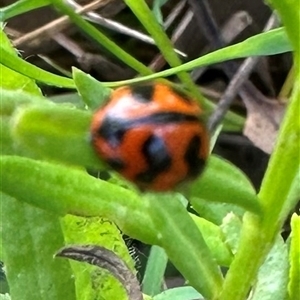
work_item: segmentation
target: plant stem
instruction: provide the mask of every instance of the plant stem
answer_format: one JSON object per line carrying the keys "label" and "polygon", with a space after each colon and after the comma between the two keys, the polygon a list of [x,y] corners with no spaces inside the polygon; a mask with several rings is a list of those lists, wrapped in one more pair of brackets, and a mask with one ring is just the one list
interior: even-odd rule
{"label": "plant stem", "polygon": [[[176,67],[181,65],[182,63],[178,57],[170,40],[164,30],[155,18],[152,12],[145,1],[143,0],[138,1],[134,0],[125,0],[125,2],[130,8],[146,29],[154,40],[157,46],[161,52],[165,60],[169,63],[171,67]],[[205,107],[206,103],[204,98],[200,92],[198,87],[194,83],[190,76],[187,72],[178,72],[177,75],[181,81],[193,95],[195,97],[199,100],[202,106]]]}
{"label": "plant stem", "polygon": [[298,112],[300,101],[300,89],[294,92],[293,99],[286,116],[275,152],[270,162],[259,196],[262,205],[264,209],[264,216],[261,220],[255,215],[248,213],[245,215],[243,228],[239,250],[225,279],[223,292],[221,294],[220,299],[224,300],[245,299],[248,292],[261,264],[265,258],[288,213],[282,214],[282,210],[286,204],[285,202],[290,192],[294,179],[299,171],[299,150],[297,146],[299,139],[300,128]]}
{"label": "plant stem", "polygon": [[[260,191],[258,195],[263,209],[263,215],[262,219],[255,215],[248,213],[245,216],[240,245],[236,256],[225,279],[223,290],[219,298],[221,300],[243,300],[249,291],[261,264],[264,260],[273,243],[275,238],[281,227],[286,217],[288,212],[282,213],[291,190],[293,187],[293,182],[299,171],[299,149],[300,121],[299,117],[300,97],[300,85],[295,84],[293,95],[280,131],[276,147],[272,156]],[[300,79],[298,73],[298,81]]]}
{"label": "plant stem", "polygon": [[299,115],[300,101],[300,47],[299,40],[300,34],[299,30],[300,26],[300,11],[296,9],[298,0],[282,1],[284,0],[268,0],[279,14],[285,26],[287,33],[294,48],[295,79],[294,88],[286,114],[281,126],[276,146],[272,155],[258,196],[260,200],[264,213],[261,219],[254,215],[249,213],[245,215],[240,244],[237,254],[224,281],[223,290],[218,299],[221,300],[244,300],[246,297],[255,279],[261,264],[265,259],[268,252],[271,248],[276,236],[289,212],[287,208],[292,207],[296,202],[296,197],[291,197],[294,193],[297,187],[295,183],[299,177],[300,165],[300,152],[299,148],[300,132],[300,119]]}

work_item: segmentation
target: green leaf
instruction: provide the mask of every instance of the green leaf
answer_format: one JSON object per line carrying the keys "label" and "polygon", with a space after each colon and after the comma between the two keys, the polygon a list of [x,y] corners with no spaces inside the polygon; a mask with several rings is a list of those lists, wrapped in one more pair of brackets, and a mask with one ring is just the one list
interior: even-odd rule
{"label": "green leaf", "polygon": [[224,236],[225,236],[225,242],[229,247],[232,253],[235,254],[237,253],[240,237],[242,226],[242,222],[240,218],[234,214],[235,213],[229,212],[224,218],[221,226],[220,227]]}
{"label": "green leaf", "polygon": [[267,32],[261,33],[251,37],[242,42],[215,51],[181,65],[167,70],[150,75],[133,79],[109,83],[111,87],[146,81],[161,77],[165,77],[173,75],[179,72],[188,71],[198,67],[201,67],[239,58],[243,58],[251,56],[260,56],[273,55],[292,51],[292,47],[283,28],[277,28],[279,29],[274,29]]}
{"label": "green leaf", "polygon": [[[4,258],[10,290],[11,299],[33,300],[62,299],[71,300],[75,299],[74,279],[72,277],[71,269],[68,262],[52,258],[55,252],[64,245],[64,241],[58,216],[52,213],[43,211],[39,209],[20,202],[2,193],[1,197],[3,237]],[[26,176],[22,171],[18,170],[21,176]],[[15,184],[15,190],[18,185]]]}
{"label": "green leaf", "polygon": [[[288,281],[288,272],[289,266],[288,257],[287,246],[279,234],[276,241],[268,255],[264,263],[260,268],[257,279],[257,282],[253,290],[253,293],[250,300],[281,300],[285,298],[287,289]],[[300,294],[298,293],[295,298],[290,299],[296,299]],[[299,280],[298,285],[299,287]]]}
{"label": "green leaf", "polygon": [[5,89],[0,88],[1,97],[0,116],[4,116],[11,117],[14,112],[20,107],[27,104],[40,104],[45,103],[46,98],[41,97],[28,92],[22,91],[16,91]]}
{"label": "green leaf", "polygon": [[[134,264],[132,259],[125,244],[121,234],[116,225],[106,219],[97,217],[91,218],[86,218],[68,215],[62,219],[65,240],[67,244],[92,245],[99,245],[111,250],[123,260],[134,270]],[[83,263],[83,262],[70,261],[75,277],[76,293],[78,299],[90,300],[97,299],[126,299],[126,294],[122,285],[112,275],[98,267]]]}
{"label": "green leaf", "polygon": [[279,12],[280,18],[284,25],[291,42],[294,48],[297,53],[298,58],[298,63],[300,62],[299,59],[300,51],[299,38],[300,34],[299,30],[300,26],[300,11],[294,8],[298,8],[299,4],[298,0],[280,1],[282,0],[270,0],[268,1],[273,8]]}
{"label": "green leaf", "polygon": [[[222,278],[219,270],[204,242],[198,229],[179,201],[174,198],[174,194],[146,195],[142,199],[136,194],[131,191],[116,186],[104,181],[93,178],[82,171],[77,170],[44,162],[17,157],[7,156],[1,156],[0,161],[1,171],[6,174],[1,183],[2,191],[21,200],[47,210],[64,215],[68,213],[85,216],[102,216],[114,221],[125,234],[149,244],[156,244],[163,247],[174,264],[191,283],[205,294],[211,295],[218,292],[221,286]],[[182,260],[183,255],[187,256],[188,260]]]}
{"label": "green leaf", "polygon": [[236,215],[241,218],[245,212],[245,209],[242,208],[236,205],[226,203],[216,202],[211,202],[210,200],[206,200],[201,198],[194,197],[190,197],[190,201],[192,204],[193,209],[202,217],[211,222],[217,225],[221,225],[224,218],[228,213],[232,212]]}
{"label": "green leaf", "polygon": [[164,248],[170,260],[190,284],[198,290],[202,294],[209,299],[213,299],[220,291],[222,283],[222,276],[219,269],[210,252],[200,232],[195,223],[186,211],[185,207],[181,202],[182,195],[172,193],[154,194],[148,194],[143,195],[143,200],[150,211],[150,215],[157,232],[158,245]]}
{"label": "green leaf", "polygon": [[[176,67],[181,65],[182,63],[175,51],[172,43],[162,26],[158,23],[148,5],[145,1],[125,0],[125,2],[139,20],[144,27],[151,36],[155,42],[155,44],[158,48],[166,61],[172,67]],[[191,78],[188,73],[184,72],[178,72],[177,75],[186,88],[192,93],[195,98],[199,100],[202,105],[205,109],[206,103],[198,88]]]}
{"label": "green leaf", "polygon": [[14,154],[18,154],[18,150],[17,152],[14,148],[14,144],[9,133],[10,129],[10,119],[6,117],[1,117],[0,120],[1,131],[0,138],[0,154],[3,155]]}
{"label": "green leaf", "polygon": [[105,103],[104,102],[110,94],[112,90],[106,87],[101,83],[89,75],[79,70],[80,69],[73,68],[73,76],[76,87],[83,100],[89,108],[93,109],[98,108],[101,104]]}
{"label": "green leaf", "polygon": [[157,22],[163,26],[163,16],[161,11],[161,7],[169,1],[167,0],[154,0],[153,2],[153,6],[152,10],[154,15],[157,20]]}
{"label": "green leaf", "polygon": [[300,241],[300,218],[297,214],[293,214],[291,220],[291,243],[289,255],[290,268],[289,275],[289,280],[288,289],[289,299],[296,299],[300,294],[300,283],[299,285],[300,279],[300,247],[299,249]]}
{"label": "green leaf", "polygon": [[[29,92],[36,95],[42,95],[39,89],[36,85],[31,79],[8,68],[0,64],[0,80],[1,88],[4,88],[13,90],[17,89],[18,90],[22,89],[24,91]],[[12,60],[18,59],[17,53],[13,48],[9,40],[3,31],[0,23],[0,63],[4,55],[9,54]],[[1,96],[1,102],[2,100],[2,94]]]}
{"label": "green leaf", "polygon": [[96,154],[91,145],[90,140],[90,134],[89,130],[91,118],[91,113],[86,111],[79,110],[65,106],[60,106],[49,103],[46,105],[37,105],[27,106],[20,109],[14,114],[11,123],[11,133],[16,146],[26,150],[30,153],[40,157],[62,161],[74,164],[102,168],[103,164]]}
{"label": "green leaf", "polygon": [[[2,225],[3,231],[1,244],[3,245],[4,259],[10,291],[12,298],[25,300],[28,299],[66,299],[75,300],[75,295],[74,282],[72,278],[71,270],[68,262],[60,262],[53,259],[53,255],[57,250],[63,246],[63,238],[59,221],[58,216],[30,206],[25,203],[18,202],[13,198],[1,193],[1,203]],[[21,104],[37,101],[41,99],[33,95],[40,95],[40,91],[31,80],[0,65],[0,74],[6,78],[1,82],[7,89],[19,89],[18,95],[25,90],[31,94],[21,93],[25,96],[19,101],[19,97],[3,99],[3,89],[1,92],[1,124],[2,128],[1,141],[1,151],[9,151],[8,147],[12,146],[11,138],[8,132],[10,117],[17,107],[17,103]],[[14,60],[16,55],[4,33],[1,31],[1,50],[0,57],[3,58],[3,48]],[[20,178],[30,177],[30,172],[26,175],[19,170],[16,165],[12,164],[11,169],[19,173]],[[13,184],[16,191],[19,187],[15,181]],[[1,179],[5,173],[1,168]],[[31,197],[30,193],[26,196]],[[1,180],[1,189],[3,183]],[[5,145],[6,141],[9,145]]]}
{"label": "green leaf", "polygon": [[190,195],[193,207],[201,216],[201,205],[198,210],[198,204],[197,199],[203,199],[207,201],[226,203],[233,204],[256,213],[260,213],[261,211],[255,190],[246,176],[236,167],[230,163],[213,155],[211,155],[208,161],[207,166],[203,173],[196,181],[191,184]]}
{"label": "green leaf", "polygon": [[142,289],[143,293],[152,296],[157,295],[161,290],[164,279],[164,276],[168,260],[168,258],[164,249],[158,246],[153,245],[151,248],[149,256],[147,262],[142,283]]}
{"label": "green leaf", "polygon": [[72,92],[62,94],[54,95],[47,98],[49,100],[54,103],[59,104],[68,103],[74,105],[76,108],[81,109],[85,109],[86,106],[79,94],[75,91],[75,92],[70,91]]}
{"label": "green leaf", "polygon": [[187,300],[202,299],[202,296],[193,288],[189,286],[183,286],[185,287],[180,287],[169,289],[154,297],[153,300]]}
{"label": "green leaf", "polygon": [[72,79],[57,75],[54,74],[41,69],[27,62],[21,58],[16,56],[8,51],[0,44],[0,64],[1,64],[14,71],[34,80],[59,87],[68,88],[72,89],[76,87]]}
{"label": "green leaf", "polygon": [[[188,71],[198,67],[214,64],[221,62],[238,58],[242,58],[250,56],[257,56],[272,55],[287,52],[292,50],[291,46],[282,27],[265,33],[262,33],[252,37],[242,42],[210,53],[177,67],[150,75],[129,80],[108,83],[104,86],[115,87],[140,82],[173,75],[184,71]],[[50,85],[67,88],[75,88],[73,80],[68,78],[56,75],[45,71],[17,57],[13,56],[6,51],[1,47],[0,63],[15,71],[38,81],[46,83]],[[76,19],[81,17],[76,15]],[[140,73],[145,74],[145,72]]]}
{"label": "green leaf", "polygon": [[0,9],[0,22],[3,22],[13,17],[34,9],[48,5],[50,2],[50,0],[20,0],[13,3],[10,5]]}
{"label": "green leaf", "polygon": [[208,247],[212,255],[219,265],[224,266],[229,266],[233,258],[233,255],[229,248],[226,244],[225,237],[220,228],[220,227],[208,221],[193,214],[191,216],[203,236],[204,240]]}
{"label": "green leaf", "polygon": [[[36,103],[37,104],[45,102],[45,98],[40,97],[27,93],[20,91],[16,92],[7,90],[0,89],[1,98],[0,113],[0,124],[1,128],[0,143],[1,154],[25,154],[22,148],[17,148],[13,139],[11,135],[11,117],[18,107],[28,104],[32,104]],[[18,81],[18,76],[13,78]],[[14,73],[18,75],[17,73],[13,72]],[[31,90],[31,86],[29,89]]]}
{"label": "green leaf", "polygon": [[157,238],[151,218],[147,212],[147,208],[145,202],[135,193],[102,180],[91,177],[86,172],[68,167],[62,166],[40,161],[36,161],[26,158],[10,156],[0,156],[0,163],[1,171],[7,176],[3,176],[1,183],[1,188],[3,192],[22,201],[26,202],[51,212],[57,213],[61,215],[70,214],[81,216],[101,216],[115,222],[118,226],[125,234],[149,244],[155,244]]}

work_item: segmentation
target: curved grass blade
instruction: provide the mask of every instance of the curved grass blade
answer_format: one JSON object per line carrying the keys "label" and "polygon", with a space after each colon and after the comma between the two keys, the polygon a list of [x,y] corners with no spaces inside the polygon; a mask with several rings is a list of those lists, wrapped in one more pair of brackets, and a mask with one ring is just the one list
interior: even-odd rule
{"label": "curved grass blade", "polygon": [[164,279],[165,270],[167,266],[168,258],[164,249],[155,245],[151,247],[149,256],[147,262],[142,283],[142,289],[143,293],[152,296],[159,294],[161,290]]}
{"label": "curved grass blade", "polygon": [[3,22],[13,17],[32,10],[38,8],[48,5],[50,2],[50,0],[20,0],[13,3],[10,5],[0,9],[0,22]]}
{"label": "curved grass blade", "polygon": [[257,198],[256,193],[252,185],[245,175],[236,167],[232,164],[212,154],[209,159],[207,167],[203,173],[196,181],[191,184],[190,194],[193,207],[201,214],[201,203],[198,211],[197,199],[203,199],[207,201],[233,204],[258,214],[261,214],[261,208]]}
{"label": "curved grass blade", "polygon": [[37,81],[40,82],[59,87],[74,89],[75,85],[72,79],[50,73],[27,62],[21,58],[16,56],[12,54],[1,46],[0,47],[0,63],[5,66],[14,71]]}
{"label": "curved grass blade", "polygon": [[203,56],[181,65],[164,71],[155,73],[155,74],[124,81],[111,82],[109,86],[112,87],[146,81],[161,77],[165,77],[173,75],[179,72],[188,71],[197,68],[218,63],[225,61],[239,58],[243,58],[251,56],[262,56],[273,55],[292,51],[293,49],[286,35],[284,28],[277,28],[264,33],[258,34],[249,38],[244,41],[231,46],[226,47],[207,54]]}

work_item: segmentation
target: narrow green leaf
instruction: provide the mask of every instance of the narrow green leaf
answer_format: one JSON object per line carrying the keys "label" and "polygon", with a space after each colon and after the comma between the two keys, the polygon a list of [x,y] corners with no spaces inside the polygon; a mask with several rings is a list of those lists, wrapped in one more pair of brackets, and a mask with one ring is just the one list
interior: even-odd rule
{"label": "narrow green leaf", "polygon": [[203,218],[201,218],[191,213],[190,215],[199,229],[212,255],[219,265],[228,267],[233,259],[233,255],[230,249],[226,243],[225,236],[221,230],[220,227],[210,222]]}
{"label": "narrow green leaf", "polygon": [[[64,242],[61,230],[60,222],[57,215],[47,212],[41,210],[20,202],[2,193],[1,198],[3,237],[4,258],[10,290],[11,299],[34,300],[61,299],[70,300],[74,300],[75,296],[74,281],[69,263],[65,261],[54,259],[55,252],[63,246]],[[28,176],[17,169],[17,165],[12,167],[20,172],[20,176]],[[14,189],[19,185],[15,182]]]}
{"label": "narrow green leaf", "polygon": [[163,284],[165,271],[167,266],[168,258],[163,248],[155,245],[151,247],[150,253],[148,258],[144,275],[142,283],[142,289],[143,293],[152,296],[159,294],[161,290]]}
{"label": "narrow green leaf", "polygon": [[95,79],[89,75],[79,70],[80,69],[73,68],[73,76],[76,87],[83,100],[89,108],[94,109],[99,107],[107,98],[111,92],[111,89],[110,89],[106,87],[100,82]]}
{"label": "narrow green leaf", "polygon": [[161,11],[161,7],[169,1],[167,0],[154,0],[153,2],[153,6],[152,10],[154,15],[157,20],[158,23],[163,26],[163,16]]}
{"label": "narrow green leaf", "polygon": [[198,290],[202,294],[209,299],[213,299],[220,292],[222,283],[222,276],[219,269],[210,252],[197,226],[189,215],[180,201],[181,195],[170,193],[165,193],[160,195],[152,194],[145,194],[142,199],[150,210],[150,214],[157,233],[158,245],[164,248],[170,260],[190,284]]}
{"label": "narrow green leaf", "polygon": [[217,225],[221,225],[224,218],[228,213],[232,212],[239,217],[242,218],[243,214],[245,213],[245,209],[236,205],[230,204],[228,203],[214,202],[200,198],[194,197],[190,197],[190,201],[192,204],[193,209],[202,217],[211,222]]}
{"label": "narrow green leaf", "polygon": [[[248,39],[243,42],[215,51],[177,67],[150,75],[128,80],[107,83],[105,86],[114,87],[140,82],[173,75],[179,72],[188,71],[198,67],[214,64],[224,61],[238,58],[242,58],[250,56],[257,56],[272,55],[287,52],[292,50],[291,46],[282,27],[265,33],[259,34]],[[68,78],[56,75],[45,71],[19,58],[14,58],[1,47],[0,63],[1,63],[7,67],[38,81],[46,83],[50,85],[67,88],[75,88],[73,80]],[[146,72],[140,72],[143,74]]]}
{"label": "narrow green leaf", "polygon": [[48,5],[50,2],[50,0],[20,0],[13,3],[10,5],[0,9],[0,22],[3,22],[13,17],[34,9],[42,7]]}
{"label": "narrow green leaf", "polygon": [[19,57],[17,57],[9,52],[0,45],[0,63],[8,68],[26,76],[37,81],[42,82],[59,87],[74,89],[75,85],[72,79],[71,79],[48,72],[29,63]]}
{"label": "narrow green leaf", "polygon": [[51,212],[59,213],[60,215],[71,214],[82,216],[101,216],[115,222],[118,226],[125,234],[149,244],[155,244],[157,241],[157,237],[152,220],[147,212],[147,208],[145,202],[134,192],[117,186],[102,180],[91,177],[86,172],[68,167],[52,164],[40,161],[36,161],[26,158],[10,156],[0,156],[0,163],[1,171],[7,175],[2,177],[1,186],[1,190],[7,194],[18,199]]}
{"label": "narrow green leaf", "polygon": [[260,213],[261,211],[259,203],[254,189],[247,177],[236,167],[230,163],[213,155],[211,155],[209,159],[205,170],[201,176],[196,181],[191,184],[190,194],[193,205],[197,211],[197,199],[203,199],[207,201],[226,203],[233,204],[256,213]]}
{"label": "narrow green leaf", "polygon": [[203,299],[201,295],[193,288],[189,286],[183,286],[185,287],[180,287],[169,289],[154,297],[153,300],[186,300]]}
{"label": "narrow green leaf", "polygon": [[300,46],[299,42],[300,30],[299,31],[300,25],[300,15],[299,4],[298,0],[280,1],[282,0],[267,0],[270,4],[275,10],[279,12],[281,21],[282,21],[285,26],[285,28],[293,46],[297,54],[298,58],[298,63],[300,63],[299,59],[300,51]]}
{"label": "narrow green leaf", "polygon": [[297,214],[293,214],[291,220],[291,243],[289,255],[289,261],[290,265],[289,278],[288,289],[289,299],[297,299],[297,298],[300,294],[300,238],[300,218]]}
{"label": "narrow green leaf", "polygon": [[[12,90],[16,89],[20,90],[21,89],[24,91],[29,92],[36,95],[42,95],[39,89],[36,85],[31,79],[8,68],[0,64],[0,79],[1,88],[11,89]],[[0,63],[3,55],[5,54],[1,51],[7,51],[11,55],[11,59],[17,59],[17,52],[13,48],[9,40],[3,31],[0,23]],[[2,93],[1,95],[1,101],[2,99]]]}
{"label": "narrow green leaf", "polygon": [[[142,24],[144,27],[154,40],[157,46],[165,59],[171,67],[176,67],[181,65],[182,63],[175,51],[171,41],[167,35],[165,31],[155,18],[146,1],[125,0],[125,2]],[[205,107],[206,103],[198,88],[193,81],[189,75],[185,72],[178,72],[177,76],[188,90],[192,93],[195,98],[199,100],[203,107]]]}
{"label": "narrow green leaf", "polygon": [[292,51],[292,47],[283,28],[278,28],[251,37],[242,42],[215,51],[176,67],[150,75],[133,79],[115,82],[111,82],[109,86],[112,87],[145,81],[151,80],[157,78],[170,76],[178,73],[179,72],[188,71],[198,67],[201,67],[239,58],[243,58],[251,56],[260,56],[273,55]]}
{"label": "narrow green leaf", "polygon": [[220,227],[225,238],[224,240],[225,242],[231,250],[232,254],[236,254],[238,247],[239,244],[242,227],[242,222],[240,218],[234,214],[235,213],[229,212],[224,218]]}
{"label": "narrow green leaf", "polygon": [[79,110],[65,106],[60,106],[49,103],[46,105],[32,105],[18,110],[14,115],[11,122],[11,133],[17,148],[25,148],[28,152],[40,157],[62,161],[74,164],[92,167],[96,167],[100,168],[104,166],[93,149],[90,142],[90,134],[89,130],[91,118],[91,113],[86,111]]}
{"label": "narrow green leaf", "polygon": [[[285,298],[287,289],[288,281],[288,271],[289,267],[287,246],[279,234],[276,241],[263,264],[260,268],[258,275],[256,284],[253,290],[253,293],[250,300],[281,300]],[[298,293],[296,297],[290,299],[296,299],[300,294]]]}

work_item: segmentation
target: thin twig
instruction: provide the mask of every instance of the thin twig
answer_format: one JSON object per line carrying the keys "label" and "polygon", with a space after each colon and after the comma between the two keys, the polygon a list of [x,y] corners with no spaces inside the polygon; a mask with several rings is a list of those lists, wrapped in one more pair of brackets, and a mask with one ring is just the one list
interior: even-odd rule
{"label": "thin twig", "polygon": [[[35,30],[28,33],[17,39],[13,41],[13,43],[15,47],[19,47],[25,44],[27,44],[34,41],[34,40],[39,39],[39,42],[44,39],[52,36],[64,29],[70,24],[70,20],[67,16],[63,16]],[[83,7],[82,7],[76,11],[78,14],[82,14],[88,11],[93,10],[102,6],[108,3],[110,1],[108,0],[95,0],[87,5]]]}
{"label": "thin twig", "polygon": [[[250,15],[245,11],[239,11],[229,18],[229,20],[225,22],[224,26],[220,27],[220,32],[221,38],[224,44],[223,46],[225,46],[229,44],[244,30],[251,24],[252,24],[252,19]],[[195,81],[204,73],[207,68],[208,67],[200,67],[202,68],[197,68],[192,71],[191,75],[194,81]],[[207,53],[212,50],[213,44],[209,45],[203,49],[203,53]]]}
{"label": "thin twig", "polygon": [[[188,11],[183,17],[174,31],[171,37],[171,41],[172,41],[174,45],[180,36],[184,31],[186,27],[189,23],[191,20],[193,15],[191,11]],[[149,66],[152,70],[158,71],[161,69],[162,69],[166,62],[163,56],[164,55],[158,54],[152,61]]]}
{"label": "thin twig", "polygon": [[205,0],[188,0],[189,6],[190,4],[191,9],[194,13],[198,27],[202,29],[206,37],[210,42],[211,45],[214,45],[215,48],[221,48],[224,44],[221,37],[219,33],[219,30],[214,18],[213,17],[210,7],[207,1]]}
{"label": "thin twig", "polygon": [[[100,25],[106,28],[113,30],[122,34],[130,36],[146,43],[153,45],[155,45],[155,41],[149,36],[126,26],[117,22],[103,17],[97,13],[93,12],[87,12],[83,17],[88,20],[92,22]],[[72,0],[68,0],[67,3],[73,8],[78,10],[82,7],[76,3],[76,2]],[[176,49],[175,50],[176,52],[182,56],[186,56],[184,53]]]}
{"label": "thin twig", "polygon": [[[208,125],[209,130],[214,131],[220,123],[223,118],[228,110],[234,98],[237,94],[242,86],[248,78],[254,67],[260,59],[259,57],[248,57],[239,68],[236,73],[233,77],[228,86],[226,90],[221,98],[215,111],[209,120]],[[274,27],[278,26],[278,21],[277,16],[273,14],[269,19],[263,31],[267,31]],[[247,91],[239,91],[247,97]]]}

